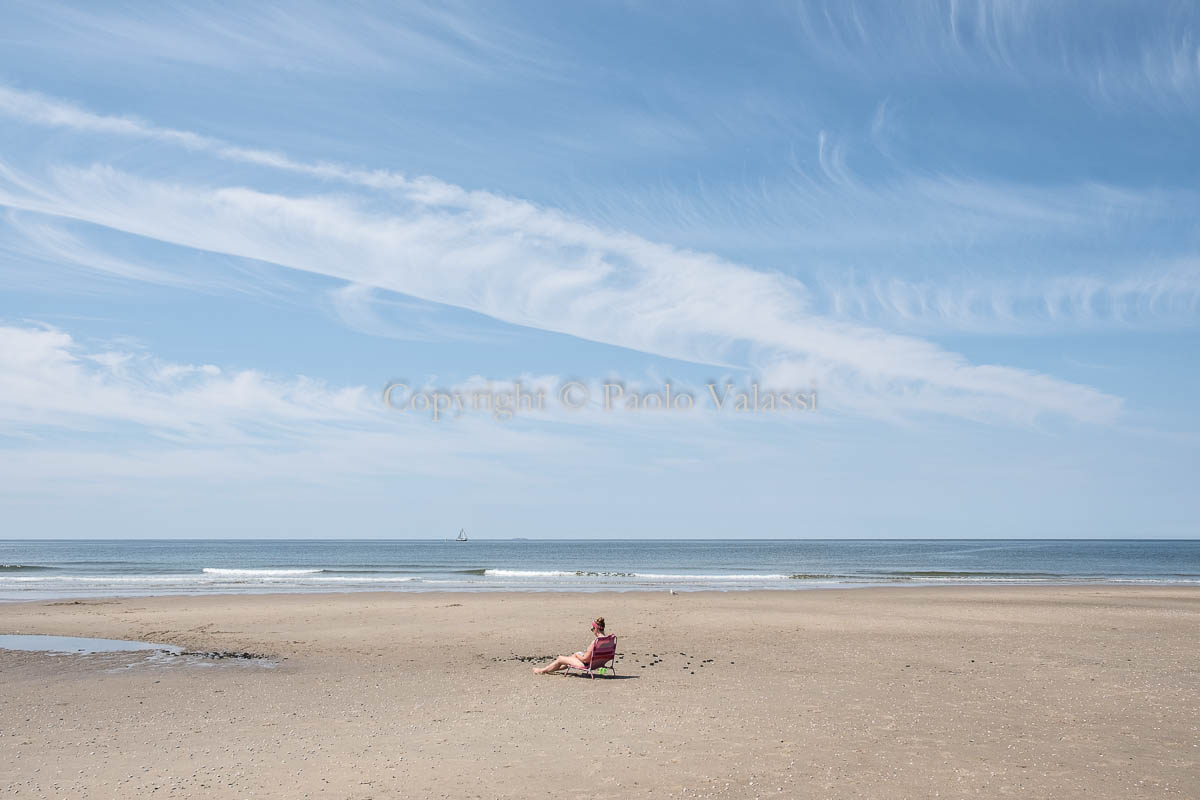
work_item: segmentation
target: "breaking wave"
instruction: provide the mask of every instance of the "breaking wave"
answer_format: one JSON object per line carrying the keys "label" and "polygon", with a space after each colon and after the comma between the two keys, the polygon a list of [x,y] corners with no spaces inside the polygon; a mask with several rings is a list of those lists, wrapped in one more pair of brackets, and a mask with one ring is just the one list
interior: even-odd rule
{"label": "breaking wave", "polygon": [[291,576],[322,573],[326,570],[319,569],[247,569],[225,568],[203,568],[202,573],[213,575],[248,576],[270,577],[275,576]]}
{"label": "breaking wave", "polygon": [[752,581],[787,580],[792,576],[780,574],[682,574],[576,570],[572,571],[551,570],[547,571],[500,569],[485,569],[480,572],[483,576],[498,577],[532,578],[541,577],[581,577],[628,578],[669,581]]}

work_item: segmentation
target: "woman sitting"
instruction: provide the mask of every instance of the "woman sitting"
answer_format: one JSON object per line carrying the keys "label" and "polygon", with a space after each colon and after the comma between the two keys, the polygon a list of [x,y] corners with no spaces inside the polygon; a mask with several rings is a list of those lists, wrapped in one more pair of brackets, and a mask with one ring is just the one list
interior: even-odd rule
{"label": "woman sitting", "polygon": [[598,617],[592,622],[591,629],[594,638],[585,651],[559,657],[544,667],[532,669],[535,674],[543,674],[552,673],[568,667],[573,667],[577,669],[587,669],[591,662],[592,655],[596,640],[605,636],[605,621],[603,617]]}

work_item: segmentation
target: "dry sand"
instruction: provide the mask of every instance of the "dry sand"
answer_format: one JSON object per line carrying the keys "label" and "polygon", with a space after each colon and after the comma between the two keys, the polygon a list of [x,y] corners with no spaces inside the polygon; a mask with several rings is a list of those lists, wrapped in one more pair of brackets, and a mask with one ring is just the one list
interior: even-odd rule
{"label": "dry sand", "polygon": [[[372,594],[148,598],[0,605],[0,633],[39,633],[141,639],[198,649],[267,652],[280,660],[274,669],[228,660],[170,666],[123,655],[69,656],[0,652],[0,796],[21,798],[250,797],[732,797],[895,798],[942,797],[1200,798],[1200,591],[1184,588],[1090,587],[940,587],[690,594]],[[533,676],[523,657],[570,652],[587,644],[589,620],[601,613],[620,640],[619,680]]]}

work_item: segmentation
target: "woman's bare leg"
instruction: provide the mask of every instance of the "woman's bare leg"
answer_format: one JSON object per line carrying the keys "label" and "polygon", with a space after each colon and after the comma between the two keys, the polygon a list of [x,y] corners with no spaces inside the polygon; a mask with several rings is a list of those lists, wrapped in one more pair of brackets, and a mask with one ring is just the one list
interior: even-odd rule
{"label": "woman's bare leg", "polygon": [[573,655],[561,656],[557,658],[552,662],[544,667],[540,668],[533,668],[534,674],[546,674],[556,672],[569,666],[584,669],[584,664],[580,659]]}

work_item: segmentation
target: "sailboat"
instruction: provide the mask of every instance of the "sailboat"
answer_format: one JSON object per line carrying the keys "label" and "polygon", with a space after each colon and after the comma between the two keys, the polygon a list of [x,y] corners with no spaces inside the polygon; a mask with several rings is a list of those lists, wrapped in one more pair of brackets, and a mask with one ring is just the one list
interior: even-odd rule
{"label": "sailboat", "polygon": [[468,538],[465,533],[465,529],[461,529],[458,535],[454,541],[459,542],[467,542]]}

